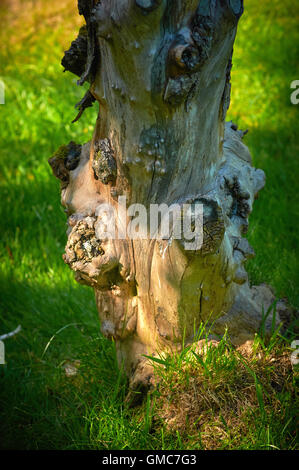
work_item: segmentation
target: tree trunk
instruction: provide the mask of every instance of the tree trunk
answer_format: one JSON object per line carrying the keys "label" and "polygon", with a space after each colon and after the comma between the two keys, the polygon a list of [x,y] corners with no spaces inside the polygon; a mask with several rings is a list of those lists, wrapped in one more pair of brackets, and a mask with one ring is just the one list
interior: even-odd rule
{"label": "tree trunk", "polygon": [[[62,182],[62,202],[68,212],[68,239],[64,260],[75,271],[77,280],[94,288],[103,334],[115,340],[119,362],[124,365],[133,388],[141,384],[147,386],[152,380],[151,370],[144,356],[179,348],[184,337],[185,344],[193,341],[201,321],[211,326],[215,334],[222,335],[227,327],[233,343],[237,345],[253,337],[261,322],[262,308],[267,309],[275,298],[266,286],[250,287],[243,263],[255,254],[244,237],[253,202],[264,183],[264,172],[252,167],[250,153],[242,141],[244,134],[232,123],[224,123],[230,97],[230,75],[233,46],[238,20],[243,11],[242,0],[79,0],[79,12],[85,16],[86,24],[63,58],[64,67],[80,76],[79,85],[89,80],[90,90],[79,104],[80,114],[97,99],[99,103],[99,113],[92,141],[82,146],[71,143],[60,148],[50,160],[54,173]],[[125,211],[125,206],[141,204],[150,212],[150,204],[178,204],[183,212],[184,204],[203,204],[203,242],[200,249],[186,249],[186,240],[175,239],[172,231],[166,240],[148,237],[135,238],[124,230],[135,215]],[[102,203],[117,210],[122,229],[115,238],[104,239],[100,234],[104,219],[100,209]],[[276,309],[282,311],[285,307],[280,302]]]}

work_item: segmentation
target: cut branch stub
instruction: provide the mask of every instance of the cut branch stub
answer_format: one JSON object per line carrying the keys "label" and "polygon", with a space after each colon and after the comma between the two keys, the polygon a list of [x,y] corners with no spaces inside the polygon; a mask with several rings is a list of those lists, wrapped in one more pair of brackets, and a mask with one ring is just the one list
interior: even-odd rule
{"label": "cut branch stub", "polygon": [[203,214],[203,245],[201,249],[201,255],[214,254],[219,248],[222,242],[225,231],[225,227],[224,220],[221,208],[215,200],[205,198],[199,198],[196,202],[203,204],[204,211]]}
{"label": "cut branch stub", "polygon": [[86,22],[87,34],[87,54],[85,68],[78,83],[79,85],[83,85],[85,81],[93,81],[96,70],[98,59],[98,49],[96,37],[95,26],[91,20],[94,4],[94,0],[78,0],[78,6],[79,14],[84,16]]}
{"label": "cut branch stub", "polygon": [[[77,83],[79,85],[83,85],[85,81],[91,83],[93,82],[99,57],[98,49],[95,30],[95,24],[91,21],[94,2],[93,0],[78,0],[78,4],[79,14],[84,16],[86,24],[80,28],[78,37],[71,43],[71,47],[66,51],[61,63],[64,69],[80,77]],[[85,109],[92,106],[95,100],[91,92],[88,90],[80,101],[74,107],[79,108],[79,112],[72,122],[73,123],[79,120]]]}
{"label": "cut branch stub", "polygon": [[63,187],[66,187],[69,181],[69,171],[73,170],[78,166],[80,159],[81,150],[82,146],[72,141],[67,145],[62,145],[53,155],[48,161],[52,169],[53,173],[57,178],[61,180]]}
{"label": "cut branch stub", "polygon": [[69,71],[79,77],[84,73],[86,65],[88,39],[87,34],[87,29],[84,25],[80,30],[77,38],[71,43],[71,47],[66,51],[61,63],[65,70]]}
{"label": "cut branch stub", "polygon": [[79,108],[79,112],[75,118],[72,122],[73,123],[74,123],[79,120],[83,113],[88,107],[92,107],[93,104],[96,100],[90,91],[89,89],[84,95],[82,99],[75,105],[75,108]]}

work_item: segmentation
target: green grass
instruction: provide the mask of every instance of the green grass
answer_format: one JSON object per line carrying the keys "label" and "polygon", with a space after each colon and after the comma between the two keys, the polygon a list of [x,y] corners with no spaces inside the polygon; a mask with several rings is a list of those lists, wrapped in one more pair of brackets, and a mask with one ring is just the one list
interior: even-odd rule
{"label": "green grass", "polygon": [[299,144],[297,136],[299,106],[292,105],[290,101],[290,83],[299,76],[298,56],[299,52],[299,32],[297,27],[299,18],[299,3],[288,0],[283,2],[249,0],[245,5],[245,12],[240,21],[233,62],[232,77],[232,99],[228,117],[238,124],[241,129],[250,129],[244,141],[250,148],[255,166],[264,170],[266,174],[266,185],[255,204],[253,213],[251,217],[248,238],[256,252],[256,258],[248,263],[248,268],[252,281],[256,283],[266,282],[273,286],[278,296],[286,296],[297,308],[299,304],[299,274],[297,258],[299,209],[298,198],[298,185],[299,161],[297,157],[299,150]]}
{"label": "green grass", "polygon": [[160,380],[160,387],[151,395],[151,423],[154,430],[165,427],[166,431],[164,435],[168,437],[176,433],[181,448],[229,450],[276,449],[295,449],[297,441],[296,431],[297,427],[298,403],[296,406],[296,386],[287,352],[278,347],[277,339],[275,355],[270,354],[261,337],[256,335],[252,351],[234,348],[225,336],[216,347],[208,341],[203,327],[199,337],[202,343],[200,347],[205,348],[205,353],[195,345],[184,348],[182,352],[163,358],[151,358],[156,367],[156,373]]}
{"label": "green grass", "polygon": [[[22,324],[22,332],[6,341],[6,365],[0,369],[0,404],[1,410],[0,433],[0,447],[26,449],[169,449],[214,447],[210,425],[215,418],[220,431],[219,439],[221,448],[295,448],[294,422],[296,407],[292,372],[283,377],[283,385],[272,389],[267,378],[274,363],[266,363],[264,376],[254,359],[250,360],[250,367],[259,379],[259,383],[248,371],[235,351],[223,343],[219,351],[219,363],[224,348],[229,351],[223,371],[210,356],[191,363],[187,354],[181,361],[182,372],[174,378],[173,367],[168,368],[163,387],[138,409],[127,409],[122,402],[126,392],[126,384],[116,365],[114,345],[101,336],[92,290],[76,284],[71,273],[61,259],[65,243],[65,215],[59,204],[59,188],[46,161],[59,146],[72,140],[81,143],[91,139],[97,109],[88,109],[78,124],[70,124],[76,113],[73,106],[82,97],[84,90],[75,86],[76,78],[61,71],[60,60],[79,25],[74,1],[45,3],[37,0],[35,6],[14,23],[5,20],[1,27],[0,77],[6,84],[6,104],[0,106],[1,130],[0,149],[1,221],[0,264],[1,291],[0,306],[0,335]],[[240,24],[235,50],[232,78],[232,103],[228,118],[251,130],[245,140],[253,155],[255,166],[266,170],[267,184],[254,206],[248,237],[258,256],[248,264],[251,282],[268,282],[279,296],[287,296],[294,306],[299,307],[297,258],[298,234],[298,141],[296,133],[299,108],[290,104],[290,81],[299,78],[298,61],[298,15],[295,2],[264,1],[250,0]],[[168,426],[166,416],[158,412],[154,403],[163,404],[168,393],[175,403],[179,399],[176,390],[190,390],[184,384],[194,371],[205,379],[206,390],[222,400],[218,385],[229,383],[233,396],[226,403],[238,403],[241,388],[240,377],[244,376],[254,391],[252,400],[239,419],[239,438],[228,415],[222,416],[211,401],[209,410],[215,416],[203,421],[206,429],[198,429],[193,423]],[[278,364],[288,345],[278,335],[271,347],[271,354],[276,352]],[[63,362],[80,360],[79,373],[72,377],[67,377],[63,368]],[[270,354],[261,339],[257,349],[264,358]],[[267,400],[267,393],[272,399],[272,407]]]}

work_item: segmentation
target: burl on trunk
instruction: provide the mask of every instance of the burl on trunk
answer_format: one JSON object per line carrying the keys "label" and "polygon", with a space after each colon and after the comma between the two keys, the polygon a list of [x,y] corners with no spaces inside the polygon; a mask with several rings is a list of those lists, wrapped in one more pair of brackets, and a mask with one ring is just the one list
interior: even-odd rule
{"label": "burl on trunk", "polygon": [[[245,133],[232,123],[224,123],[230,99],[230,75],[233,47],[238,21],[243,11],[243,0],[78,0],[79,13],[83,15],[86,23],[61,62],[65,68],[81,77],[78,83],[90,82],[90,88],[78,105],[80,117],[85,108],[98,101],[99,113],[92,141],[82,146],[72,143],[61,147],[49,161],[55,174],[62,182],[62,203],[68,211],[68,239],[64,260],[75,272],[76,280],[94,287],[103,334],[115,340],[119,362],[124,365],[132,388],[152,383],[151,369],[144,356],[180,348],[184,337],[185,344],[193,341],[201,321],[211,326],[214,334],[222,336],[226,328],[234,344],[238,345],[253,337],[261,322],[263,306],[265,312],[274,299],[273,294],[266,286],[250,287],[243,263],[255,254],[245,237],[253,202],[264,183],[264,172],[252,166],[250,153],[242,140]],[[135,203],[149,209],[151,204],[179,205],[182,209],[187,204],[203,204],[203,243],[200,249],[186,249],[185,240],[175,239],[171,231],[168,238],[143,236],[135,239],[125,231],[134,214],[125,208]],[[104,220],[99,208],[103,204],[116,209],[122,223],[117,236],[110,238],[101,237],[100,227]],[[285,307],[281,301],[276,307],[278,320]]]}

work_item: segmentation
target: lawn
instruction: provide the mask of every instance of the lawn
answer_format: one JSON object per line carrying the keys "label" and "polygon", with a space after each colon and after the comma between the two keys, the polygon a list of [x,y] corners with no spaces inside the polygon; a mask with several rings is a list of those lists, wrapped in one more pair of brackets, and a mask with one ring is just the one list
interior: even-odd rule
{"label": "lawn", "polygon": [[[6,341],[6,366],[0,366],[0,448],[39,449],[198,449],[214,448],[235,449],[296,449],[296,414],[298,410],[295,388],[295,376],[289,361],[291,332],[285,340],[280,335],[265,345],[262,337],[257,337],[253,356],[240,356],[224,339],[218,352],[210,350],[204,360],[188,353],[170,359],[157,373],[165,377],[160,391],[147,399],[140,407],[129,409],[123,404],[127,384],[117,368],[114,345],[101,336],[92,290],[76,284],[72,273],[62,260],[66,238],[66,217],[60,205],[59,183],[52,176],[47,160],[58,147],[73,140],[81,144],[91,139],[97,108],[87,110],[79,122],[70,124],[76,114],[74,107],[85,91],[76,85],[76,76],[61,71],[60,60],[83,21],[77,13],[75,0],[45,2],[41,0],[3,1],[0,8],[1,22],[0,78],[5,84],[5,104],[0,106],[1,127],[0,152],[1,218],[0,267],[1,285],[0,308],[0,335],[22,325],[21,333]],[[299,210],[298,191],[299,160],[298,121],[299,106],[290,103],[290,83],[299,77],[299,7],[292,0],[248,0],[239,28],[233,59],[231,107],[228,118],[249,131],[245,141],[252,153],[255,166],[266,171],[267,183],[254,206],[248,237],[257,255],[247,265],[252,283],[268,282],[278,297],[287,297],[293,306],[299,308],[298,231]],[[77,374],[68,376],[64,365],[80,361]],[[184,403],[190,422],[174,418]],[[194,405],[193,388],[202,391]],[[190,377],[195,377],[195,385],[190,386]]]}

